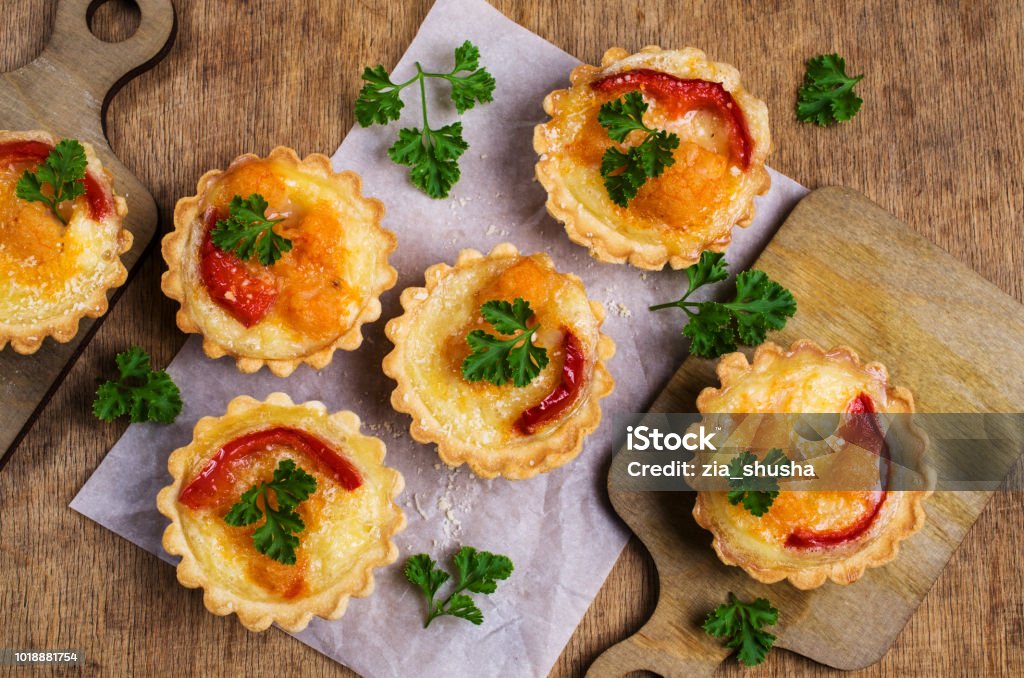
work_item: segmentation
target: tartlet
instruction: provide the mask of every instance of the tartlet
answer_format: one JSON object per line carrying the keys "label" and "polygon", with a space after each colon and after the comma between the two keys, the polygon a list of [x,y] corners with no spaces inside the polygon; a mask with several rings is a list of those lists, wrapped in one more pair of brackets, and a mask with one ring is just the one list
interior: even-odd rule
{"label": "tartlet", "polygon": [[[600,399],[611,393],[614,383],[604,364],[614,353],[614,342],[599,330],[604,318],[603,306],[588,299],[582,281],[574,275],[558,272],[547,254],[521,255],[512,244],[499,244],[487,256],[470,249],[461,251],[454,265],[436,264],[425,271],[426,287],[407,287],[400,296],[404,314],[387,322],[386,334],[396,347],[383,361],[384,372],[398,383],[390,399],[395,410],[412,415],[411,436],[420,443],[435,443],[441,460],[452,467],[465,463],[480,477],[491,478],[500,475],[510,479],[528,478],[565,464],[580,453],[585,437],[599,425],[601,416]],[[494,330],[481,316],[481,305],[492,300],[512,302],[518,297],[528,301],[533,312],[533,324],[539,324],[534,343],[545,348],[550,362],[524,387],[465,379],[460,367],[470,351],[466,337],[474,329]]]}
{"label": "tartlet", "polygon": [[[666,50],[652,46],[631,55],[619,47],[606,51],[599,67],[583,64],[572,71],[570,89],[553,91],[544,99],[544,109],[552,118],[535,128],[534,147],[540,158],[536,166],[536,176],[548,193],[547,208],[553,217],[563,223],[570,240],[586,247],[600,261],[631,264],[643,269],[684,268],[696,262],[703,251],[724,251],[731,241],[731,227],[750,225],[754,216],[754,197],[767,191],[771,180],[764,164],[772,146],[766,105],[743,88],[738,71],[732,66],[711,61],[698,49]],[[601,105],[638,89],[649,107],[644,116],[645,125],[677,134],[681,143],[673,152],[675,162],[659,177],[649,179],[625,208],[612,201],[601,176],[602,155],[611,146],[622,148],[637,144],[638,133],[634,131],[624,144],[615,144],[596,118]]]}
{"label": "tartlet", "polygon": [[[174,214],[175,230],[164,238],[162,249],[168,268],[161,281],[164,293],[181,304],[176,323],[183,332],[203,334],[203,350],[212,358],[232,356],[242,372],[255,372],[265,365],[277,376],[287,376],[304,362],[318,370],[330,363],[335,349],[354,350],[362,343],[361,325],[380,318],[380,295],[394,285],[398,275],[387,259],[396,246],[395,236],[380,225],[385,209],[380,201],[362,196],[360,177],[351,171],[334,173],[328,157],[314,153],[301,160],[291,148],[276,147],[265,159],[249,153],[236,158],[225,171],[212,170],[199,179],[196,195],[178,200]],[[291,240],[291,247],[273,264],[264,266],[258,258],[244,261],[214,244],[209,234],[229,213],[229,202],[236,196],[241,198],[258,193],[268,204],[266,216],[285,219],[272,227],[274,232]]]}
{"label": "tartlet", "polygon": [[[699,491],[693,513],[697,522],[714,535],[713,548],[725,565],[738,565],[758,581],[771,583],[787,579],[799,589],[817,588],[827,580],[846,585],[859,579],[867,568],[882,566],[896,558],[900,542],[918,531],[925,523],[924,501],[931,492],[933,473],[925,461],[927,438],[912,422],[913,397],[907,389],[891,385],[885,367],[877,363],[863,364],[852,349],[840,346],[827,352],[811,341],[801,340],[786,350],[770,342],[759,347],[750,363],[741,352],[723,356],[716,369],[722,386],[702,390],[696,405],[701,414],[740,413],[835,413],[843,416],[828,445],[849,464],[870,458],[875,459],[875,485],[858,480],[857,489],[786,490],[786,482],[766,513],[758,518],[740,504],[731,504],[723,491]],[[914,474],[912,483],[905,481],[900,486],[921,487],[917,491],[888,489],[891,476],[888,447],[896,425],[901,426],[901,460]],[[882,433],[882,416],[888,421],[888,433]],[[850,466],[849,474],[862,472]]]}
{"label": "tartlet", "polygon": [[114,194],[112,175],[105,169],[89,144],[83,144],[87,161],[83,195],[63,204],[60,209],[66,225],[42,203],[25,201],[16,196],[16,184],[26,170],[35,171],[59,142],[57,137],[45,131],[0,131],[0,350],[9,343],[18,354],[33,354],[48,335],[61,343],[74,338],[83,317],[99,317],[108,310],[107,291],[124,284],[128,272],[119,257],[131,248],[133,236],[123,225],[127,210],[126,200]]}
{"label": "tartlet", "polygon": [[[254,631],[264,630],[273,622],[290,631],[302,630],[314,615],[333,620],[343,616],[350,597],[365,597],[374,591],[373,569],[395,562],[399,553],[391,538],[405,527],[405,516],[394,500],[405,484],[400,473],[383,465],[385,446],[379,439],[361,434],[359,418],[348,410],[330,414],[320,402],[294,403],[285,393],[273,393],[263,402],[242,395],[229,402],[225,416],[203,418],[196,424],[192,442],[172,453],[167,465],[174,482],[158,493],[157,509],[171,521],[163,536],[163,545],[168,554],[182,556],[176,570],[179,582],[189,588],[203,587],[205,606],[216,615],[236,614],[243,625]],[[232,505],[252,486],[271,479],[276,464],[289,459],[316,478],[316,491],[296,509],[306,528],[300,532],[295,564],[284,564],[256,550],[252,536],[255,526],[235,527],[224,521]]]}

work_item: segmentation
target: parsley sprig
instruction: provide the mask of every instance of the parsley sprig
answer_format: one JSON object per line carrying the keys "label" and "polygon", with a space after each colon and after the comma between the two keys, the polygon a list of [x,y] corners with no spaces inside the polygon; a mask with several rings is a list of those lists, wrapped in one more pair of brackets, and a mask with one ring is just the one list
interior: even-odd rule
{"label": "parsley sprig", "polygon": [[274,225],[283,221],[283,218],[271,219],[266,217],[266,211],[269,205],[262,195],[255,193],[245,198],[235,194],[229,205],[229,217],[217,221],[211,233],[211,239],[216,246],[226,252],[232,252],[243,260],[249,260],[255,255],[264,266],[272,265],[281,258],[282,254],[292,249],[291,241],[273,230]]}
{"label": "parsley sprig", "polygon": [[691,339],[691,352],[695,355],[712,358],[736,350],[738,341],[751,347],[764,343],[768,330],[779,330],[785,327],[788,318],[793,316],[797,309],[796,301],[790,291],[770,279],[763,271],[751,270],[738,273],[736,280],[736,295],[732,301],[722,303],[711,301],[689,301],[689,296],[702,286],[724,280],[728,277],[723,253],[703,252],[698,263],[685,269],[689,282],[687,291],[680,300],[651,306],[652,311],[675,307],[684,310],[689,320],[682,333]]}
{"label": "parsley sprig", "polygon": [[178,388],[165,370],[152,370],[150,357],[141,347],[133,347],[116,355],[116,362],[121,379],[105,381],[98,389],[93,405],[93,414],[102,421],[110,421],[127,414],[133,423],[152,421],[168,424],[173,422],[182,409],[182,402]]}
{"label": "parsley sprig", "polygon": [[[733,505],[740,504],[754,516],[761,517],[769,510],[779,493],[778,479],[770,476],[744,475],[744,468],[753,465],[757,458],[751,451],[745,451],[732,459],[728,465],[730,490],[727,495],[728,501]],[[778,448],[771,448],[761,463],[766,466],[778,466],[788,461],[788,457]]]}
{"label": "parsley sprig", "polygon": [[500,334],[512,336],[505,338],[498,337],[479,329],[471,331],[465,338],[472,351],[464,360],[461,367],[463,376],[467,381],[486,381],[500,386],[511,380],[516,387],[527,386],[549,362],[546,349],[533,343],[532,338],[541,325],[530,327],[526,324],[533,315],[529,302],[517,297],[513,302],[494,300],[485,302],[481,308],[481,314]]}
{"label": "parsley sprig", "polygon": [[[16,196],[20,199],[31,202],[41,202],[48,206],[54,215],[63,223],[68,223],[58,209],[60,203],[77,198],[85,192],[84,182],[87,160],[84,148],[80,142],[74,139],[61,139],[34,172],[26,170],[16,183]],[[43,190],[48,185],[50,190]]]}
{"label": "parsley sprig", "polygon": [[[304,522],[295,510],[299,504],[316,491],[317,484],[315,478],[290,459],[281,460],[274,471],[272,480],[255,485],[242,494],[238,502],[234,504],[224,518],[225,522],[236,527],[251,525],[265,517],[265,522],[254,530],[252,537],[257,551],[283,564],[291,565],[296,563],[296,549],[299,545],[297,534],[305,529]],[[270,502],[269,495],[272,491],[274,495],[276,506]]]}
{"label": "parsley sprig", "polygon": [[672,152],[680,143],[678,135],[662,130],[656,130],[647,126],[641,117],[649,108],[639,91],[626,93],[621,99],[608,102],[601,106],[597,117],[598,121],[607,131],[612,140],[621,143],[634,131],[643,131],[646,135],[642,142],[624,150],[616,146],[609,147],[602,156],[601,173],[610,198],[619,206],[626,207],[649,178],[657,178],[676,161]]}
{"label": "parsley sprig", "polygon": [[778,611],[765,598],[758,598],[750,603],[741,602],[731,591],[728,595],[728,602],[719,606],[709,614],[703,625],[704,631],[713,637],[726,638],[726,646],[738,650],[737,659],[746,666],[753,666],[763,662],[776,639],[775,635],[763,630],[763,626],[772,626],[778,622]]}
{"label": "parsley sprig", "polygon": [[483,621],[483,615],[470,596],[463,591],[482,594],[495,593],[497,581],[507,579],[513,571],[513,563],[508,557],[463,546],[453,558],[457,576],[454,590],[442,601],[434,600],[440,588],[451,576],[438,567],[436,562],[425,553],[412,556],[407,560],[404,571],[406,578],[423,592],[427,603],[427,616],[424,623],[424,628],[428,627],[433,620],[441,616],[456,616],[479,626]]}
{"label": "parsley sprig", "polygon": [[799,89],[796,110],[797,119],[803,122],[813,122],[820,126],[825,126],[850,120],[860,109],[863,101],[852,89],[864,76],[847,76],[845,69],[845,60],[836,53],[813,57],[807,61],[804,81]]}
{"label": "parsley sprig", "polygon": [[383,66],[367,67],[363,73],[364,84],[355,103],[356,119],[362,127],[398,120],[404,104],[400,97],[402,90],[415,83],[419,84],[423,123],[423,128],[404,128],[400,130],[398,139],[388,150],[388,155],[394,163],[411,167],[410,176],[413,184],[433,199],[447,198],[452,187],[460,178],[459,158],[468,148],[468,143],[463,139],[461,122],[456,122],[434,129],[429,126],[426,90],[426,80],[430,78],[446,80],[451,84],[451,98],[459,115],[478,104],[491,101],[496,84],[492,75],[479,65],[479,49],[469,41],[455,49],[453,69],[446,73],[425,71],[418,61],[415,65],[417,74],[408,80],[398,83],[393,82]]}

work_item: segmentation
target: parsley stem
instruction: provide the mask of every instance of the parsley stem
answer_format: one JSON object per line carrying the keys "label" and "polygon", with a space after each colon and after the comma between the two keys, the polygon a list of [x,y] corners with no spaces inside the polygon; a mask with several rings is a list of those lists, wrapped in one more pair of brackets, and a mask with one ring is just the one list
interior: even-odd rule
{"label": "parsley stem", "polygon": [[438,606],[435,604],[433,592],[428,596],[428,615],[424,623],[423,628],[428,628],[433,619],[439,616]]}
{"label": "parsley stem", "polygon": [[[688,294],[680,300],[649,306],[649,311],[656,311],[674,307],[679,308],[689,313],[687,306],[698,306],[703,302],[694,301],[692,302],[686,301]],[[729,304],[723,304],[727,306]]]}
{"label": "parsley stem", "polygon": [[396,84],[394,86],[395,91],[400,91],[409,85],[421,79],[423,74],[421,70],[414,76],[408,80],[404,82]]}
{"label": "parsley stem", "polygon": [[423,625],[426,629],[435,618],[449,614],[446,609],[450,603],[452,598],[466,589],[469,582],[462,582],[453,590],[445,600],[435,605],[433,603],[433,597],[431,596],[429,607],[430,611],[427,619]]}
{"label": "parsley stem", "polygon": [[50,203],[48,203],[53,214],[60,220],[62,224],[66,226],[68,223],[67,221],[60,212],[57,201],[55,200]]}
{"label": "parsley stem", "polygon": [[417,76],[419,80],[419,84],[421,96],[421,103],[423,119],[423,132],[422,137],[425,143],[430,142],[429,131],[427,101],[425,83],[425,74],[419,62],[416,62]]}

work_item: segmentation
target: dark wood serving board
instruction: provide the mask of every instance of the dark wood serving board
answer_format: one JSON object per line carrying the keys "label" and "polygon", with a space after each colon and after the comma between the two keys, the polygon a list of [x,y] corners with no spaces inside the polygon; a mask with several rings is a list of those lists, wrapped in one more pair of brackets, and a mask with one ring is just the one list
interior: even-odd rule
{"label": "dark wood serving board", "polygon": [[[841,187],[816,190],[799,203],[754,265],[793,291],[800,308],[785,330],[770,338],[783,346],[798,338],[807,337],[827,347],[844,344],[854,347],[862,357],[886,364],[895,384],[911,388],[920,412],[1024,412],[1024,307],[855,191]],[[860,669],[880,660],[910,618],[990,498],[991,492],[938,492],[926,502],[926,527],[903,543],[897,560],[884,567],[869,570],[861,580],[846,587],[830,583],[805,593],[786,583],[760,585],[737,567],[725,567],[711,550],[711,535],[696,525],[691,515],[694,499],[691,493],[610,491],[612,505],[653,555],[659,577],[659,599],[652,617],[636,634],[605,651],[591,666],[588,677],[620,676],[643,668],[667,677],[709,675],[732,652],[700,630],[704,617],[733,591],[742,598],[767,597],[780,611],[777,645],[841,670]],[[706,386],[718,384],[713,361],[688,357],[652,407],[654,412],[694,412],[697,393]]]}
{"label": "dark wood serving board", "polygon": [[[106,168],[114,175],[115,191],[128,199],[127,228],[134,234],[133,248],[121,258],[130,272],[157,230],[157,210],[151,194],[112,153],[102,127],[106,102],[125,82],[156,63],[170,47],[175,27],[174,9],[170,0],[136,0],[142,16],[137,31],[129,38],[119,43],[107,43],[93,35],[88,24],[90,14],[101,3],[89,0],[61,0],[58,5],[52,36],[42,53],[35,60],[16,71],[0,74],[0,130],[46,130],[62,137],[72,137],[91,144]],[[97,325],[97,320],[84,318],[74,339],[61,345],[49,337],[33,356],[18,355],[8,346],[0,354],[0,466],[41,405],[62,378]]]}

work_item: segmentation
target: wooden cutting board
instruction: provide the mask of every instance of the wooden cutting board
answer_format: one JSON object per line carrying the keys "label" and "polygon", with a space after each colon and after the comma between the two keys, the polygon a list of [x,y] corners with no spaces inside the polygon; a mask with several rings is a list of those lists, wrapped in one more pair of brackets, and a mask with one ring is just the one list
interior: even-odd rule
{"label": "wooden cutting board", "polygon": [[[136,0],[141,13],[139,28],[128,40],[109,44],[94,36],[88,25],[90,15],[100,3],[89,0],[60,0],[50,41],[37,59],[16,71],[0,74],[0,130],[47,130],[61,137],[72,137],[91,144],[106,168],[113,173],[116,192],[128,200],[127,228],[134,234],[133,248],[121,258],[130,272],[157,230],[157,211],[152,195],[113,154],[105,138],[103,116],[107,102],[123,84],[158,61],[170,48],[175,26],[174,10],[170,0]],[[18,355],[8,346],[0,354],[0,466],[50,392],[54,390],[98,324],[97,320],[83,319],[76,337],[64,345],[47,338],[39,351],[30,356]]]}
{"label": "wooden cutting board", "polygon": [[[865,358],[886,364],[895,383],[912,389],[920,412],[1024,412],[1024,307],[855,191],[841,187],[816,190],[800,202],[754,265],[793,291],[799,311],[783,331],[769,337],[781,345],[806,336],[827,347],[848,343]],[[588,677],[620,676],[643,668],[667,677],[709,675],[732,652],[699,629],[704,617],[732,591],[742,598],[767,597],[780,611],[777,645],[838,669],[853,670],[873,664],[885,654],[989,500],[991,492],[938,492],[926,502],[927,522],[922,531],[903,543],[898,559],[883,568],[870,569],[859,582],[845,587],[830,583],[806,593],[786,583],[767,585],[754,581],[739,568],[723,566],[710,547],[711,537],[691,517],[694,494],[610,491],[612,505],[652,554],[659,577],[659,600],[651,619],[634,635],[607,650],[592,664]],[[652,407],[654,412],[695,412],[696,395],[706,386],[718,385],[713,361],[688,357]]]}

